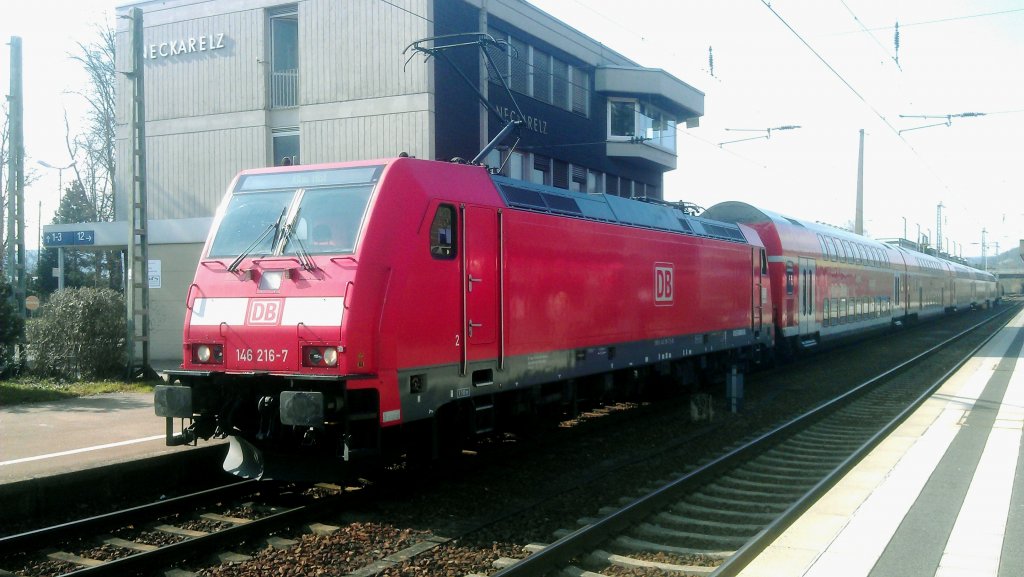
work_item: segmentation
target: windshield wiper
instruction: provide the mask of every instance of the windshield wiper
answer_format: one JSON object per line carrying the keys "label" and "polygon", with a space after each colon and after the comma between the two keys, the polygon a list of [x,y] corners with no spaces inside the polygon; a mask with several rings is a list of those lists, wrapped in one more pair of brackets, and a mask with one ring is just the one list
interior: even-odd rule
{"label": "windshield wiper", "polygon": [[282,229],[281,225],[282,221],[285,217],[288,207],[284,207],[278,219],[268,225],[260,235],[244,250],[243,250],[227,268],[228,272],[234,272],[245,258],[251,254],[255,249],[266,237],[272,231],[275,233],[271,244],[272,248],[277,242]]}
{"label": "windshield wiper", "polygon": [[294,225],[302,208],[298,208],[289,217],[287,221],[282,228],[282,232],[280,240],[280,245],[275,253],[278,254],[283,254],[284,248],[291,239],[298,245],[295,253],[303,270],[312,271],[317,267],[301,240],[295,233],[294,229]]}

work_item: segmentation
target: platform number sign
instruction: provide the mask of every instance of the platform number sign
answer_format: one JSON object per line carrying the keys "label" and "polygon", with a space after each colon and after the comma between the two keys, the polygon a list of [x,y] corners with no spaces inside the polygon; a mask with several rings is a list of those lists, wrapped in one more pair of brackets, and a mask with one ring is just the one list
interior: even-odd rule
{"label": "platform number sign", "polygon": [[45,232],[43,239],[43,243],[44,247],[62,247],[64,246],[95,245],[95,232],[92,230],[82,230],[80,231],[65,231]]}
{"label": "platform number sign", "polygon": [[675,290],[674,281],[674,266],[670,263],[654,263],[654,301],[656,306],[671,306],[674,301],[674,294]]}

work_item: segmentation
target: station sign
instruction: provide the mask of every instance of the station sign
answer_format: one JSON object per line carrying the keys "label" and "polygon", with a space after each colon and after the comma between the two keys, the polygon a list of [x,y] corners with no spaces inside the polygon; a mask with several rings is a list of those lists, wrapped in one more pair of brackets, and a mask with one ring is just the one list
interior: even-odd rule
{"label": "station sign", "polygon": [[95,244],[95,230],[82,230],[80,231],[52,231],[46,232],[43,236],[43,247],[91,246]]}

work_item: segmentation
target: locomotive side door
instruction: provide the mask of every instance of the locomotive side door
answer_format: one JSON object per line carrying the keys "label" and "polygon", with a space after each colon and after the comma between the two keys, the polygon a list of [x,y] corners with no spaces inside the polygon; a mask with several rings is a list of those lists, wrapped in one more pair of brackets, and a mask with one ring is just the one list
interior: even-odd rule
{"label": "locomotive side door", "polygon": [[463,348],[462,367],[464,375],[470,361],[498,358],[499,348],[499,296],[500,292],[499,257],[499,211],[490,208],[462,205],[463,276]]}
{"label": "locomotive side door", "polygon": [[817,332],[815,299],[816,295],[816,260],[804,257],[799,257],[799,323],[801,335],[811,334]]}

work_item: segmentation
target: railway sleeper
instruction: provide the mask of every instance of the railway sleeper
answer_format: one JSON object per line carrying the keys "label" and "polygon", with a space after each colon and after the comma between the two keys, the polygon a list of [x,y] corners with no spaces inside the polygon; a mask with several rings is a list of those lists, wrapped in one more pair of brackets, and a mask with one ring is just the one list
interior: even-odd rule
{"label": "railway sleeper", "polygon": [[778,495],[775,491],[767,490],[760,491],[756,490],[741,489],[722,485],[716,482],[716,484],[702,488],[700,492],[714,498],[722,498],[736,502],[749,502],[758,503],[767,502],[777,499]]}
{"label": "railway sleeper", "polygon": [[758,512],[736,511],[728,510],[712,507],[708,507],[684,501],[673,504],[669,510],[682,515],[695,516],[702,516],[706,517],[711,516],[724,522],[731,522],[738,523],[754,521],[762,524],[766,524],[775,520],[778,515],[772,512]]}
{"label": "railway sleeper", "polygon": [[735,549],[731,550],[727,550],[719,548],[710,548],[682,547],[678,546],[652,542],[647,540],[626,536],[620,536],[611,541],[617,546],[627,550],[650,552],[661,552],[682,555],[699,555],[708,557],[717,560],[723,560],[735,554]]}
{"label": "railway sleeper", "polygon": [[796,466],[809,471],[818,471],[825,472],[830,471],[843,460],[843,456],[839,454],[823,455],[815,456],[780,450],[772,453],[765,453],[750,463],[756,467],[766,463],[781,463]]}
{"label": "railway sleeper", "polygon": [[104,565],[106,561],[79,556],[65,551],[53,551],[46,554],[47,558],[57,561],[61,561],[74,564],[83,567],[98,567]]}
{"label": "railway sleeper", "polygon": [[711,527],[717,529],[729,531],[736,535],[752,535],[764,528],[764,524],[738,523],[723,521],[719,521],[679,515],[667,512],[657,513],[653,518],[664,523],[674,525],[679,528],[684,528],[693,525],[701,527]]}
{"label": "railway sleeper", "polygon": [[861,445],[857,440],[837,439],[829,442],[827,446],[823,445],[823,441],[809,438],[803,438],[800,434],[787,440],[786,444],[791,445],[802,451],[819,454],[826,455],[834,454],[837,449],[847,450],[848,449],[852,451]]}
{"label": "railway sleeper", "polygon": [[711,545],[723,546],[737,549],[743,546],[749,540],[749,536],[723,535],[700,532],[683,531],[664,527],[650,523],[641,523],[631,530],[639,535],[661,539],[680,540],[686,540],[696,543],[705,543]]}
{"label": "railway sleeper", "polygon": [[[729,473],[728,477],[758,483],[773,484],[792,484],[794,478],[790,475],[770,473],[749,468],[745,468],[735,470]],[[814,476],[807,476],[806,480],[813,480]]]}
{"label": "railway sleeper", "polygon": [[810,437],[816,436],[826,443],[838,439],[846,439],[852,437],[861,437],[869,427],[865,426],[863,419],[858,419],[852,420],[857,424],[852,424],[847,426],[843,425],[832,418],[826,423],[819,423],[802,432],[801,435],[806,435]]}
{"label": "railway sleeper", "polygon": [[707,494],[701,490],[687,497],[688,500],[698,505],[716,507],[721,508],[727,511],[741,512],[753,511],[758,512],[779,514],[787,508],[788,504],[779,503],[763,500],[743,500],[733,499]]}
{"label": "railway sleeper", "polygon": [[681,565],[635,559],[631,557],[613,554],[602,550],[592,552],[588,558],[591,563],[599,564],[604,563],[630,569],[654,569],[665,571],[680,573],[690,573],[709,574],[713,568],[688,565]]}
{"label": "railway sleeper", "polygon": [[[766,453],[754,459],[747,464],[747,467],[752,467],[756,469],[764,469],[786,471],[795,471],[794,477],[803,476],[819,476],[834,469],[835,464],[823,463],[819,460],[800,463],[795,463],[784,456],[779,456]],[[841,462],[842,458],[836,458],[835,463]]]}
{"label": "railway sleeper", "polygon": [[778,495],[792,494],[797,495],[803,490],[798,487],[793,486],[791,482],[769,481],[758,481],[740,478],[735,476],[726,476],[718,480],[717,483],[731,489],[764,492],[771,494]]}

